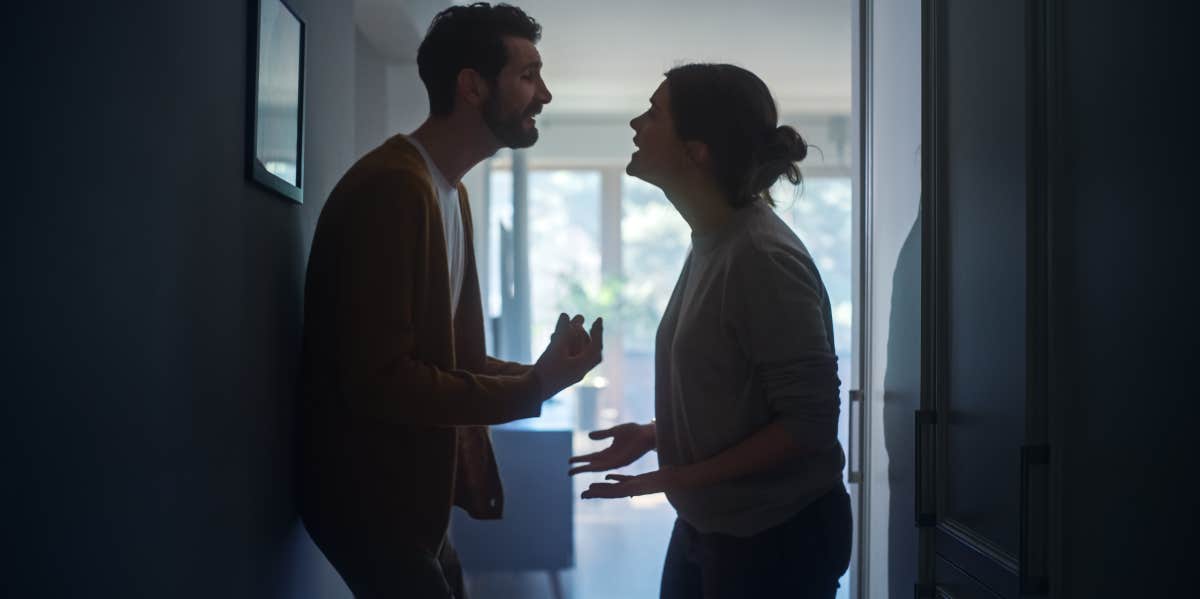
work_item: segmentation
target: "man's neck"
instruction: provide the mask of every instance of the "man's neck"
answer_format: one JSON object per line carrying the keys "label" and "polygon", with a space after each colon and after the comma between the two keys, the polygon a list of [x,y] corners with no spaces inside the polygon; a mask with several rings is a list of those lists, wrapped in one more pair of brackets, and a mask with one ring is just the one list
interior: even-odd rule
{"label": "man's neck", "polygon": [[493,137],[483,124],[461,122],[453,116],[442,118],[430,117],[409,136],[415,139],[424,148],[433,162],[451,186],[457,186],[463,176],[479,162],[493,155],[499,148]]}

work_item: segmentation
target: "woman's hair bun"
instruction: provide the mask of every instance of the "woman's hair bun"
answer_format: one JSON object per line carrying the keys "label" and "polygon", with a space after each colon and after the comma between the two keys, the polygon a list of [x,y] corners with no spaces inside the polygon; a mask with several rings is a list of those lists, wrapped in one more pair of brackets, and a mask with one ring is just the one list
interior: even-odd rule
{"label": "woman's hair bun", "polygon": [[801,182],[800,170],[796,163],[804,160],[808,152],[808,145],[798,132],[791,126],[783,125],[776,128],[765,136],[764,141],[755,153],[754,168],[750,191],[752,195],[759,195],[766,191],[781,177],[786,177],[794,186]]}

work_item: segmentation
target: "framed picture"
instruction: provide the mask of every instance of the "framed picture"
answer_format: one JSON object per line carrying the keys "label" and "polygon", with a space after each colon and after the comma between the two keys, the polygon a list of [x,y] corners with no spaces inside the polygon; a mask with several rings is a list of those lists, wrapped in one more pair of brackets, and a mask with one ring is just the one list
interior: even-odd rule
{"label": "framed picture", "polygon": [[267,188],[298,203],[303,202],[304,168],[305,23],[284,0],[250,0],[248,80],[247,176]]}

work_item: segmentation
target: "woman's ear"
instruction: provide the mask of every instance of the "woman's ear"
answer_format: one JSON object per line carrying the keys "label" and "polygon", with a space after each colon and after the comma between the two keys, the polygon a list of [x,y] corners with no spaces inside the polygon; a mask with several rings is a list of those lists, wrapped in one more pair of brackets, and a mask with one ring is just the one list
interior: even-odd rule
{"label": "woman's ear", "polygon": [[465,104],[475,107],[482,106],[487,100],[491,90],[487,81],[475,69],[465,68],[459,71],[456,82],[456,94]]}
{"label": "woman's ear", "polygon": [[711,158],[709,149],[706,143],[698,141],[688,141],[683,143],[685,151],[690,161],[699,167],[706,170],[711,166]]}

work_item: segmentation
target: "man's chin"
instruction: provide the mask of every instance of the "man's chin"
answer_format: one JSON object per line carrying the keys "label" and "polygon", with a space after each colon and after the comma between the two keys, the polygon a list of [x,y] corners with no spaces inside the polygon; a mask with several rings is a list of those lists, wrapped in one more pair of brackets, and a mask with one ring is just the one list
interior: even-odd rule
{"label": "man's chin", "polygon": [[506,136],[502,141],[506,147],[513,149],[524,149],[532,146],[539,140],[539,133],[536,127],[532,127]]}

